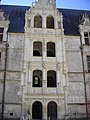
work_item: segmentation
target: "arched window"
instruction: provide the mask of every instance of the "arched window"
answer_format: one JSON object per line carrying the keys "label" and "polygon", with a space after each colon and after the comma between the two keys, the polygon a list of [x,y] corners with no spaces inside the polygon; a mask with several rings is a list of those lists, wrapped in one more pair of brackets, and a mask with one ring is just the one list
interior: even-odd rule
{"label": "arched window", "polygon": [[33,56],[42,56],[42,42],[37,42],[39,41],[33,43]]}
{"label": "arched window", "polygon": [[33,73],[33,87],[42,87],[42,71],[38,70],[34,70]]}
{"label": "arched window", "polygon": [[48,42],[47,45],[47,57],[55,57],[55,43],[51,42]]}
{"label": "arched window", "polygon": [[38,15],[37,14],[34,18],[34,27],[37,28],[42,28],[42,16]]}
{"label": "arched window", "polygon": [[56,71],[50,70],[51,71],[47,71],[47,87],[56,87]]}
{"label": "arched window", "polygon": [[37,101],[33,103],[32,108],[32,119],[36,119],[39,120],[37,119],[42,119],[42,103],[38,101]]}
{"label": "arched window", "polygon": [[56,120],[57,118],[57,104],[54,102],[52,101],[48,103],[47,110],[47,115],[49,119],[50,117],[50,120]]}
{"label": "arched window", "polygon": [[51,16],[47,16],[46,21],[46,27],[52,29],[54,29],[54,18]]}

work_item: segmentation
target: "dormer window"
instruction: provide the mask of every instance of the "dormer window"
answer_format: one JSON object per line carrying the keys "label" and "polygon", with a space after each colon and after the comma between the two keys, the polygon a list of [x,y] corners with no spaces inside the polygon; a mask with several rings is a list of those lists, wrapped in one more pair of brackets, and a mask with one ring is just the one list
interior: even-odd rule
{"label": "dormer window", "polygon": [[53,16],[48,16],[46,19],[46,27],[49,29],[54,29],[54,20]]}
{"label": "dormer window", "polygon": [[3,40],[3,34],[4,28],[0,28],[0,42],[4,41]]}
{"label": "dormer window", "polygon": [[37,28],[42,28],[42,16],[38,15],[37,14],[34,18],[34,27]]}
{"label": "dormer window", "polygon": [[85,32],[84,35],[85,44],[88,45],[90,45],[90,32]]}

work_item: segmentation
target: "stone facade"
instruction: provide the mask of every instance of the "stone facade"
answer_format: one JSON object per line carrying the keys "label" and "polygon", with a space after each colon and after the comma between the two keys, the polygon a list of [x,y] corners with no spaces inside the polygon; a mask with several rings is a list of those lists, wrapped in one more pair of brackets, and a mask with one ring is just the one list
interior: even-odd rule
{"label": "stone facade", "polygon": [[[85,15],[82,18],[82,22],[78,25],[80,34],[76,36],[72,35],[65,35],[64,33],[63,20],[63,16],[61,12],[56,9],[56,0],[39,0],[33,3],[31,8],[26,11],[25,16],[25,27],[24,25],[25,33],[19,33],[7,32],[9,28],[10,23],[9,19],[6,19],[3,14],[4,12],[0,10],[0,28],[4,28],[3,36],[3,40],[1,40],[0,45],[0,111],[2,114],[2,101],[4,101],[4,117],[9,118],[19,118],[21,114],[30,113],[30,119],[42,119],[53,118],[58,119],[63,118],[65,114],[76,114],[80,117],[86,116],[85,93],[85,86],[86,88],[88,107],[88,111],[89,113],[90,90],[90,74],[88,71],[87,60],[87,56],[90,56],[90,46],[85,44],[84,35],[85,32],[89,32],[89,42],[90,40],[90,22],[89,17]],[[2,99],[4,87],[3,85],[5,85],[5,94],[4,99]],[[83,50],[83,54],[84,64],[82,63],[82,57],[81,50]],[[6,45],[7,44],[10,46],[6,47]],[[6,62],[6,68],[4,67]],[[84,72],[83,70],[83,66],[84,65]],[[85,76],[85,82],[84,79],[84,74]],[[6,50],[7,47],[7,52]],[[5,79],[5,84],[4,83]]]}

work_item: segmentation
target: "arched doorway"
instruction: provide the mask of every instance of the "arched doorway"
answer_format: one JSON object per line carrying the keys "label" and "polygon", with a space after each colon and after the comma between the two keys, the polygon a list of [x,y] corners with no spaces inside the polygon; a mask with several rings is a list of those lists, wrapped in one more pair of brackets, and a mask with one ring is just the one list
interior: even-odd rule
{"label": "arched doorway", "polygon": [[52,101],[48,103],[47,110],[47,115],[49,119],[50,117],[50,120],[56,120],[57,118],[57,104],[54,102]]}
{"label": "arched doorway", "polygon": [[32,119],[42,119],[42,103],[38,101],[37,101],[33,103],[32,108]]}

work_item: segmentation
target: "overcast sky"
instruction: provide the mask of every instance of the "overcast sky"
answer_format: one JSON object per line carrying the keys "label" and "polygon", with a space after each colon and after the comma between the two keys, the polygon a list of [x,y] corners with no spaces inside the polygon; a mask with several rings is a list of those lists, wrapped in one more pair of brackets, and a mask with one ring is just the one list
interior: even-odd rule
{"label": "overcast sky", "polygon": [[[84,10],[82,9],[86,10],[90,10],[90,0],[56,0],[57,2],[56,1],[57,5],[57,8],[62,8],[75,9],[79,9]],[[20,5],[31,6],[32,1],[36,1],[34,0],[1,0],[2,5],[3,4],[16,5]]]}

